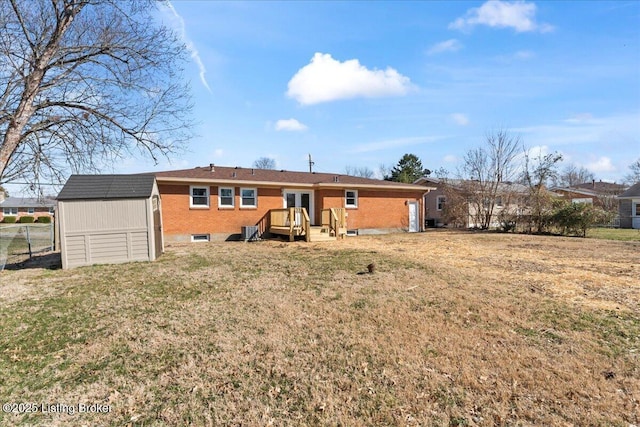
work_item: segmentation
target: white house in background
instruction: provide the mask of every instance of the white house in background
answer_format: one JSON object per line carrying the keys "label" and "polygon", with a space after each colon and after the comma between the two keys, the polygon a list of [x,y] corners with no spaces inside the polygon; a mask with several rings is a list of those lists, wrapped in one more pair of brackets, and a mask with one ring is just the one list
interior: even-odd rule
{"label": "white house in background", "polygon": [[627,228],[640,229],[640,182],[638,182],[617,197],[619,202],[620,228]]}

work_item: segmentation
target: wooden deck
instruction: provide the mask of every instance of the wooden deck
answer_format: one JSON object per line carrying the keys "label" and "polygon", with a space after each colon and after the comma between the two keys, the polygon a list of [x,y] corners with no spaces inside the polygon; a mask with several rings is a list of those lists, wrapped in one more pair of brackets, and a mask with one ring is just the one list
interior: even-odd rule
{"label": "wooden deck", "polygon": [[285,209],[275,209],[270,211],[269,216],[269,232],[272,234],[288,236],[291,242],[297,237],[304,237],[307,242],[316,241],[329,241],[346,237],[346,211],[342,208],[334,208],[321,210],[322,224],[318,226],[312,226],[309,216],[305,208],[287,208]]}

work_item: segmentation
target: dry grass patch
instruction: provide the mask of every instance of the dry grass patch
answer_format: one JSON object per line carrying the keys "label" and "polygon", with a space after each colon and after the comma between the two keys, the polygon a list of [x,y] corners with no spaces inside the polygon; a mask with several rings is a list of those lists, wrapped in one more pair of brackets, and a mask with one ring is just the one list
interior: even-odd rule
{"label": "dry grass patch", "polygon": [[[184,245],[171,247],[158,262],[83,268],[69,271],[2,272],[0,360],[2,401],[22,401],[111,404],[111,414],[65,414],[0,415],[1,424],[98,425],[319,425],[619,425],[640,424],[639,312],[640,286],[639,243],[511,235],[437,232],[357,238],[322,244],[267,242]],[[16,281],[35,290],[4,298]],[[376,274],[361,274],[371,262],[376,264]]]}

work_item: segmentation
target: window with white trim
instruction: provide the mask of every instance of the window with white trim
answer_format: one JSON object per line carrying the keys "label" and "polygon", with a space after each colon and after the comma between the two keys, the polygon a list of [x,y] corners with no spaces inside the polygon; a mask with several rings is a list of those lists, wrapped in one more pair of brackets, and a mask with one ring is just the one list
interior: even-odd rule
{"label": "window with white trim", "polygon": [[501,207],[503,207],[503,200],[502,196],[497,196],[495,200],[495,202],[496,206]]}
{"label": "window with white trim", "polygon": [[218,204],[219,208],[233,208],[235,204],[234,201],[235,197],[234,196],[234,187],[218,187]]}
{"label": "window with white trim", "polygon": [[194,242],[209,242],[210,240],[210,235],[208,234],[194,234],[196,235],[191,235],[191,241]]}
{"label": "window with white trim", "polygon": [[28,214],[34,214],[35,212],[35,208],[33,207],[29,207],[27,210]]}
{"label": "window with white trim", "polygon": [[358,191],[356,190],[345,190],[345,207],[348,208],[357,208],[358,206]]}
{"label": "window with white trim", "polygon": [[257,207],[257,188],[240,188],[240,207],[249,207],[253,208]]}
{"label": "window with white trim", "polygon": [[190,186],[190,207],[201,208],[209,208],[209,187]]}
{"label": "window with white trim", "polygon": [[50,206],[49,208],[49,212],[50,214],[54,214],[55,212],[55,206]]}
{"label": "window with white trim", "polygon": [[640,202],[635,202],[635,216],[639,216],[640,218]]}
{"label": "window with white trim", "polygon": [[7,207],[3,208],[3,215],[6,216],[16,216],[18,213],[18,208],[16,207]]}
{"label": "window with white trim", "polygon": [[442,195],[437,197],[436,206],[437,211],[441,211],[444,209],[446,202],[446,196],[442,196]]}

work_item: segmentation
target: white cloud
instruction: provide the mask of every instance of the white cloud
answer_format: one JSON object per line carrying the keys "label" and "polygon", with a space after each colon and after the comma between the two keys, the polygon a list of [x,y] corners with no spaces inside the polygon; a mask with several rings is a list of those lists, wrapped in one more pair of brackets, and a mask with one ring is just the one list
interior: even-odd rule
{"label": "white cloud", "polygon": [[456,39],[450,39],[445,41],[438,43],[432,46],[427,52],[427,54],[431,55],[446,52],[454,52],[459,50],[464,46]]}
{"label": "white cloud", "polygon": [[219,148],[214,150],[213,154],[215,158],[221,158],[224,154],[224,150]]}
{"label": "white cloud", "polygon": [[535,55],[534,53],[535,52],[523,50],[525,51],[519,51],[514,54],[515,59],[526,60],[533,58]]}
{"label": "white cloud", "polygon": [[616,171],[616,167],[612,163],[611,159],[609,157],[603,156],[596,159],[586,164],[585,167],[592,172],[596,174],[601,173],[613,172]]}
{"label": "white cloud", "polygon": [[360,153],[378,151],[391,148],[406,146],[417,145],[434,142],[445,138],[441,136],[433,136],[431,137],[409,137],[362,144],[355,147],[349,152],[354,153]]}
{"label": "white cloud", "polygon": [[177,12],[170,1],[165,2],[160,4],[167,5],[163,7],[164,10],[168,9],[171,13],[174,22],[174,26],[178,29],[180,37],[185,44],[187,49],[190,53],[191,57],[199,68],[199,75],[201,82],[211,94],[211,90],[206,79],[206,69],[197,49],[192,41],[188,37],[186,33],[186,25],[184,19]]}
{"label": "white cloud", "polygon": [[582,123],[586,123],[592,121],[594,117],[591,113],[579,113],[573,115],[564,121],[567,123],[578,124]]}
{"label": "white cloud", "polygon": [[490,27],[505,28],[513,28],[517,32],[528,32],[533,31],[548,32],[553,30],[552,26],[548,24],[538,24],[535,17],[536,11],[536,4],[518,0],[512,2],[496,0],[489,0],[478,8],[472,8],[467,11],[464,17],[458,18],[448,26],[450,29],[467,30],[477,25],[486,25]]}
{"label": "white cloud", "polygon": [[278,120],[275,125],[275,130],[280,131],[304,131],[309,128],[295,119],[291,118],[292,119],[286,119]]}
{"label": "white cloud", "polygon": [[469,120],[467,116],[465,114],[459,113],[455,113],[450,115],[451,119],[458,125],[462,126],[466,126],[469,124]]}
{"label": "white cloud", "polygon": [[400,74],[394,69],[389,67],[385,70],[369,70],[356,59],[349,60],[342,62],[333,59],[330,54],[316,53],[309,64],[300,69],[292,78],[288,84],[287,96],[296,99],[300,104],[308,105],[337,100],[364,97],[375,97],[398,96],[407,94],[412,87],[410,79]]}
{"label": "white cloud", "polygon": [[443,160],[447,163],[454,163],[458,162],[458,157],[454,155],[449,154],[449,155],[444,156]]}

